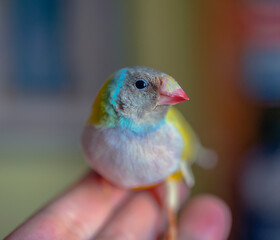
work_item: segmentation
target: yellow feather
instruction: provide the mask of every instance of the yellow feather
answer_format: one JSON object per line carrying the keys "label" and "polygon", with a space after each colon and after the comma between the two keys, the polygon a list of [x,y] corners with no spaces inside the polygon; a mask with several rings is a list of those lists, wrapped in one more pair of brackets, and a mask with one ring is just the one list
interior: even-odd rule
{"label": "yellow feather", "polygon": [[109,82],[111,81],[111,77],[110,77],[101,88],[98,93],[96,97],[92,106],[92,109],[91,114],[87,122],[87,124],[99,124],[105,114],[102,107],[105,105],[105,104],[103,97],[104,93],[105,95],[106,90],[108,87]]}
{"label": "yellow feather", "polygon": [[[174,181],[178,181],[184,178],[189,186],[193,185],[194,181],[191,172],[188,172],[187,174],[190,178],[186,178],[186,176],[184,176],[184,171],[186,175],[186,172],[181,168],[186,168],[188,164],[190,164],[196,160],[197,160],[198,154],[198,150],[200,146],[200,143],[194,131],[190,125],[185,119],[181,113],[175,108],[171,107],[167,113],[166,117],[166,121],[169,123],[173,124],[174,127],[178,130],[182,137],[184,142],[184,148],[182,152],[181,159],[181,163],[185,162],[184,163],[179,165],[181,166],[179,170],[167,178],[169,180]],[[187,180],[191,179],[191,181]]]}
{"label": "yellow feather", "polygon": [[197,152],[197,148],[196,144],[198,144],[196,135],[190,125],[185,119],[181,113],[175,108],[171,107],[168,112],[166,118],[167,122],[173,124],[174,127],[179,131],[182,136],[184,143],[184,148],[181,157],[181,159],[187,161],[191,161],[195,160]]}

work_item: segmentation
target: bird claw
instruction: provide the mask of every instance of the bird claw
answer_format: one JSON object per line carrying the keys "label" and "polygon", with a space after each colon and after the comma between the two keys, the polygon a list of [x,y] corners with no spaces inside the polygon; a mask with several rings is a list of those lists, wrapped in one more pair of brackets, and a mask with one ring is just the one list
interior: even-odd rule
{"label": "bird claw", "polygon": [[168,228],[165,235],[164,240],[177,240],[177,225],[176,214],[172,209],[168,209]]}

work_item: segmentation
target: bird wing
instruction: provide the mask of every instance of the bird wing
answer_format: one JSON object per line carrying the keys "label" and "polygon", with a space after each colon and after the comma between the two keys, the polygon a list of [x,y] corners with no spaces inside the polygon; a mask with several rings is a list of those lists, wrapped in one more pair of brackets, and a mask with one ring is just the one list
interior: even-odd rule
{"label": "bird wing", "polygon": [[195,160],[196,158],[199,142],[199,141],[194,131],[190,125],[183,116],[176,108],[172,107],[171,107],[168,112],[166,116],[166,118],[167,122],[172,124],[178,131],[181,135],[183,139],[184,143],[184,148],[182,152],[181,159],[184,161],[191,162]]}
{"label": "bird wing", "polygon": [[184,146],[181,157],[180,167],[178,171],[168,178],[172,180],[180,179],[184,178],[189,186],[194,186],[194,178],[191,170],[191,166],[194,161],[199,165],[205,168],[210,168],[214,167],[217,161],[217,155],[213,150],[205,148],[201,144],[199,139],[194,131],[190,125],[185,119],[181,113],[175,108],[171,107],[168,112],[166,118],[167,122],[172,124],[178,131],[181,135],[184,142]]}
{"label": "bird wing", "polygon": [[184,143],[184,147],[181,155],[181,159],[180,166],[177,172],[168,177],[168,181],[177,181],[183,178],[188,186],[191,187],[194,185],[195,181],[192,172],[191,168],[191,164],[198,159],[199,150],[201,146],[200,142],[194,131],[190,125],[185,119],[181,113],[175,108],[171,107],[168,112],[166,118],[167,122],[172,124],[178,131],[181,135],[183,139]]}

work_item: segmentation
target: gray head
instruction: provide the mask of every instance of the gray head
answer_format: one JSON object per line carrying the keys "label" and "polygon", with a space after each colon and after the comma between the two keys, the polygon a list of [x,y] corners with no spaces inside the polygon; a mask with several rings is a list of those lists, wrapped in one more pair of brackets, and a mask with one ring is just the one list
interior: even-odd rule
{"label": "gray head", "polygon": [[[187,96],[175,80],[170,76],[162,72],[149,67],[139,66],[134,66],[121,69],[110,77],[104,90],[106,92],[104,100],[108,111],[114,110],[117,118],[121,121],[131,119],[136,125],[151,125],[163,120],[170,105],[173,105],[183,101],[188,100]],[[107,117],[112,117],[110,112]]]}

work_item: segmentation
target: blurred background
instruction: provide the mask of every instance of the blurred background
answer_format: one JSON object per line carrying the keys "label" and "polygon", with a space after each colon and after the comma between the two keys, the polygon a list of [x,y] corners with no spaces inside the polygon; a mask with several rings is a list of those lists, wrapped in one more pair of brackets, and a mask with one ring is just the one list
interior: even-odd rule
{"label": "blurred background", "polygon": [[280,240],[280,14],[280,2],[271,0],[235,0],[192,1],[178,0],[174,1],[160,0],[127,1],[53,0],[0,0],[0,192],[0,238],[4,237],[24,220],[60,192],[83,175],[88,169],[82,155],[79,140],[83,125],[89,114],[91,104],[100,86],[111,73],[122,67],[133,65],[145,65],[156,68],[176,78],[191,100],[178,106],[198,133],[204,145],[215,149],[220,157],[215,170],[204,170],[198,167],[194,169],[197,183],[192,194],[207,193],[216,194],[229,204],[233,213],[233,228],[231,239]]}

